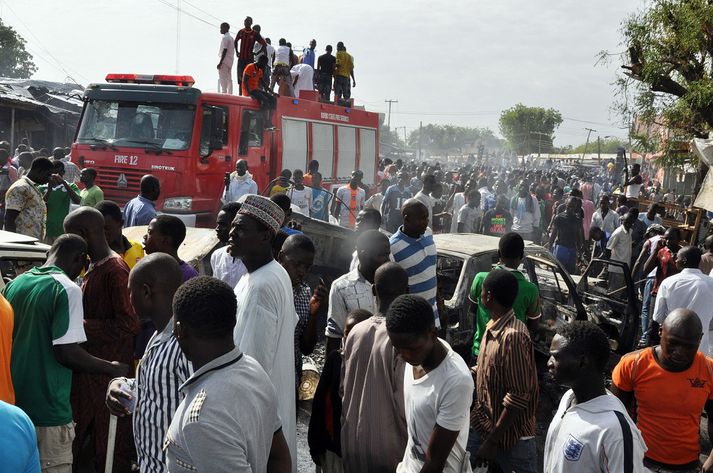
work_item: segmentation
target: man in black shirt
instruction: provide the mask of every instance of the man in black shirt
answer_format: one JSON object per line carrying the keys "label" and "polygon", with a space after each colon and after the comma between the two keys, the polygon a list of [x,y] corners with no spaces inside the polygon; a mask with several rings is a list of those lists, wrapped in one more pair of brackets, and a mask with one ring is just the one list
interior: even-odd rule
{"label": "man in black shirt", "polygon": [[336,59],[332,54],[332,45],[327,45],[325,54],[319,56],[317,66],[317,81],[318,89],[322,101],[329,102],[332,88],[332,78],[336,63]]}
{"label": "man in black shirt", "polygon": [[508,201],[507,197],[503,195],[498,195],[495,208],[488,210],[483,217],[482,222],[482,229],[481,233],[492,236],[502,236],[511,231],[513,219],[512,215],[507,209],[508,205]]}
{"label": "man in black shirt", "polygon": [[569,197],[566,202],[567,206],[565,212],[557,214],[553,219],[549,243],[553,253],[556,257],[569,273],[574,274],[576,273],[577,252],[582,250],[584,240],[582,222],[581,218],[578,214],[579,205],[578,198],[574,197]]}

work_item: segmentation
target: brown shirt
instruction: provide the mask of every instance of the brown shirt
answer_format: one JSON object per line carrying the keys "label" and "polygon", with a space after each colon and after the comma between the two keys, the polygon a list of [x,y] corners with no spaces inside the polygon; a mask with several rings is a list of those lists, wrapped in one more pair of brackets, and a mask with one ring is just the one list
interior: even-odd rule
{"label": "brown shirt", "polygon": [[502,438],[499,447],[505,450],[512,448],[521,437],[531,437],[535,435],[535,413],[539,395],[533,347],[526,326],[516,318],[512,310],[496,321],[490,320],[487,324],[478,359],[476,389],[476,401],[471,414],[471,425],[479,430],[483,436],[491,432],[505,407],[517,409],[520,413],[511,428],[506,431]]}
{"label": "brown shirt", "polygon": [[346,473],[393,473],[403,457],[407,442],[407,432],[404,403],[404,362],[394,349],[387,334],[384,317],[374,316],[356,325],[349,334],[345,344],[345,358],[343,366],[343,395],[341,439],[343,464]]}

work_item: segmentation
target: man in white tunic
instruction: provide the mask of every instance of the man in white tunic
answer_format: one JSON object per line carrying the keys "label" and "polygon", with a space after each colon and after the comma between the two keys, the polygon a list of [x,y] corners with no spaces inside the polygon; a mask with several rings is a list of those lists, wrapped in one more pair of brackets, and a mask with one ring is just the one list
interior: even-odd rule
{"label": "man in white tunic", "polygon": [[235,343],[246,354],[256,359],[267,373],[276,389],[283,432],[288,444],[292,458],[293,471],[296,471],[296,416],[294,354],[294,333],[297,317],[294,306],[292,288],[289,276],[283,267],[273,259],[272,246],[274,238],[284,219],[284,213],[280,207],[268,199],[258,195],[248,195],[233,222],[228,243],[229,251],[233,257],[240,258],[249,272],[242,277],[235,288],[237,303],[237,318],[234,334]]}

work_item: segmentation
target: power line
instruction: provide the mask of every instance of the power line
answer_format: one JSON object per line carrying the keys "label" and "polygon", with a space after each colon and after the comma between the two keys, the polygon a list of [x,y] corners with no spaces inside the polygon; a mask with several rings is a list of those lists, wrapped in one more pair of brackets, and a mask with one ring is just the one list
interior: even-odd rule
{"label": "power line", "polygon": [[224,22],[224,20],[217,17],[207,11],[202,9],[196,5],[192,3],[187,0],[182,0],[183,2],[184,3],[190,6],[196,10],[219,22]]}
{"label": "power line", "polygon": [[170,8],[175,10],[178,12],[188,16],[200,22],[212,27],[217,26],[211,22],[204,19],[194,14],[183,9],[179,6],[173,4],[165,0],[156,0],[159,2]]}

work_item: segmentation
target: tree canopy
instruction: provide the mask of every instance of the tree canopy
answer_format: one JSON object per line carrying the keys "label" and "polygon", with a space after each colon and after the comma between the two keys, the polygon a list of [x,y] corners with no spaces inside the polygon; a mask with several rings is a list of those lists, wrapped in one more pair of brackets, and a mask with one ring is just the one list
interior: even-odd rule
{"label": "tree canopy", "polygon": [[0,56],[0,77],[4,77],[24,79],[30,78],[37,68],[33,61],[33,57],[25,48],[26,41],[10,26],[3,23],[0,18]]}
{"label": "tree canopy", "polygon": [[492,150],[501,148],[501,140],[494,135],[493,131],[487,128],[476,128],[448,125],[427,124],[423,126],[421,130],[415,129],[409,133],[407,141],[409,147],[413,149],[419,149],[419,138],[421,147],[425,151],[429,151],[433,153],[460,153],[464,154],[476,148],[481,145],[486,149]]}
{"label": "tree canopy", "polygon": [[617,148],[622,147],[627,147],[628,143],[617,137],[601,138],[598,145],[596,137],[593,137],[588,144],[583,143],[571,149],[570,153],[580,154],[585,152],[585,148],[587,153],[597,153],[600,147],[602,154],[614,154],[617,152]]}
{"label": "tree canopy", "polygon": [[620,92],[618,107],[627,122],[636,124],[638,128],[652,125],[669,130],[670,137],[661,142],[667,151],[662,160],[664,164],[680,164],[695,158],[687,152],[681,153],[681,144],[694,136],[704,138],[713,127],[713,4],[707,0],[649,0],[642,10],[627,17],[621,24],[622,41],[627,50],[621,56],[624,72],[617,80]]}
{"label": "tree canopy", "polygon": [[549,152],[553,149],[554,132],[563,121],[560,112],[554,109],[547,109],[540,107],[529,107],[520,103],[502,112],[499,120],[500,130],[507,141],[509,147],[519,155],[524,155],[539,152]]}

